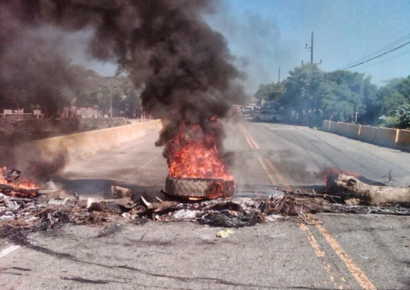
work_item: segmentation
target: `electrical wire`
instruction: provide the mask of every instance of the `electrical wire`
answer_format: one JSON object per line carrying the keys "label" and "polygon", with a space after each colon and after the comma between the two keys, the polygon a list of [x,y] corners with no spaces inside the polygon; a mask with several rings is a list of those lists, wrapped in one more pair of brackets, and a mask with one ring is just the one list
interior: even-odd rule
{"label": "electrical wire", "polygon": [[380,49],[355,61],[351,63],[340,68],[341,69],[345,69],[345,68],[353,65],[375,55],[400,43],[410,38],[410,34],[409,34],[385,46]]}
{"label": "electrical wire", "polygon": [[365,60],[370,57],[372,57],[377,54],[398,44],[410,38],[410,34],[409,34],[385,46],[380,49],[353,62],[338,69],[339,70],[347,69],[347,68],[351,67],[356,64]]}
{"label": "electrical wire", "polygon": [[[408,53],[410,53],[410,50],[409,50],[405,52],[390,58],[384,60],[370,65],[360,68],[361,69],[363,69],[374,66],[378,64],[380,64],[388,61],[392,59],[394,59]],[[358,70],[357,68],[356,70]]]}
{"label": "electrical wire", "polygon": [[361,65],[370,61],[376,59],[394,51],[395,51],[409,44],[410,44],[410,41],[399,46],[389,50],[389,51],[383,53],[369,59],[363,61],[359,63],[348,67],[343,70],[348,70],[348,69]]}

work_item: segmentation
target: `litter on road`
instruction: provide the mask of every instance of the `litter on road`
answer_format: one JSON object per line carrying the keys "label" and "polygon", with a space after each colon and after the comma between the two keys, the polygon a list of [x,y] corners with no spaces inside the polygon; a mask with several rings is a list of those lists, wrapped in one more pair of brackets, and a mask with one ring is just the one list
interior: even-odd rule
{"label": "litter on road", "polygon": [[234,231],[230,229],[223,229],[225,230],[221,230],[217,232],[216,236],[222,238],[226,238],[235,233],[234,232]]}
{"label": "litter on road", "polygon": [[[168,197],[169,200],[163,200],[156,196],[136,198],[131,189],[120,187],[112,187],[112,199],[97,199],[89,198],[81,201],[81,194],[76,193],[69,196],[61,190],[57,190],[52,193],[48,191],[42,191],[35,187],[20,187],[16,180],[21,172],[16,170],[6,171],[4,179],[8,183],[0,185],[0,228],[6,227],[15,229],[48,230],[58,227],[65,223],[78,224],[91,224],[116,223],[120,221],[128,221],[140,224],[148,220],[164,222],[176,222],[189,221],[208,226],[226,228],[235,228],[251,226],[261,223],[291,219],[310,224],[318,223],[313,214],[320,212],[347,213],[368,213],[406,215],[410,215],[409,199],[404,198],[398,200],[390,199],[388,203],[375,198],[379,192],[385,193],[397,189],[379,185],[375,186],[366,184],[355,177],[342,174],[331,174],[327,176],[327,186],[320,194],[313,191],[299,191],[283,192],[283,195],[273,195],[268,198],[242,198],[203,200],[195,201],[184,199],[175,200],[175,197]],[[366,190],[370,188],[377,190],[366,195]]]}

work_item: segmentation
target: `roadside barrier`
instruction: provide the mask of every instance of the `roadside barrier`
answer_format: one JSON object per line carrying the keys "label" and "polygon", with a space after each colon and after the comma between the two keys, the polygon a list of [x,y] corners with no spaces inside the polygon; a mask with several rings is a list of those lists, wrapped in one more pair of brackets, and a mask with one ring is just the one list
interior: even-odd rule
{"label": "roadside barrier", "polygon": [[334,133],[366,142],[384,146],[389,147],[395,148],[407,151],[410,151],[410,130],[404,130],[388,128],[357,125],[339,122],[334,122],[326,120],[322,122],[322,130]]}
{"label": "roadside barrier", "polygon": [[379,127],[377,129],[375,141],[376,144],[382,145],[390,147],[394,147],[396,143],[397,139],[398,129],[385,128]]}
{"label": "roadside barrier", "polygon": [[322,126],[323,129],[327,131],[331,130],[330,129],[330,126],[332,122],[327,120],[324,120]]}
{"label": "roadside barrier", "polygon": [[374,143],[376,136],[376,135],[378,128],[376,127],[365,126],[361,126],[360,131],[360,133],[358,137],[359,140],[371,143]]}
{"label": "roadside barrier", "polygon": [[333,133],[337,133],[338,131],[338,127],[339,123],[335,122],[330,122],[329,127],[329,131]]}
{"label": "roadside barrier", "polygon": [[338,123],[338,134],[346,136],[352,138],[357,138],[359,134],[359,131],[361,126],[353,125],[355,124],[342,123]]}
{"label": "roadside barrier", "polygon": [[410,130],[399,130],[398,136],[396,144],[396,147],[403,150],[410,151]]}
{"label": "roadside barrier", "polygon": [[27,163],[33,163],[52,164],[55,166],[59,163],[65,163],[69,160],[73,160],[95,154],[99,152],[108,150],[117,146],[140,139],[149,133],[158,132],[162,127],[162,122],[159,120],[144,122],[110,128],[60,136],[31,141],[20,145],[15,150],[15,159],[22,169],[27,168]]}

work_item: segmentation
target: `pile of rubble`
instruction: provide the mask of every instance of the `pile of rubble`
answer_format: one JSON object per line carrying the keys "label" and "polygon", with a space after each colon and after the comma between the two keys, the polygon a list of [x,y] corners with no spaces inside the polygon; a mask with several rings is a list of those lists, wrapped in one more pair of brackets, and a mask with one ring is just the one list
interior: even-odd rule
{"label": "pile of rubble", "polygon": [[[370,213],[404,215],[410,215],[410,209],[401,205],[371,204],[367,201],[358,201],[358,194],[354,195],[354,188],[344,183],[338,188],[334,180],[346,180],[346,176],[331,179],[333,184],[319,194],[313,191],[303,191],[285,192],[281,195],[275,195],[265,199],[257,198],[239,198],[196,201],[180,200],[162,200],[156,196],[149,201],[143,196],[136,198],[128,188],[113,187],[113,198],[101,200],[90,199],[81,199],[78,193],[65,198],[61,191],[48,192],[35,189],[23,189],[13,184],[19,175],[19,171],[11,171],[7,177],[10,184],[0,185],[0,228],[5,226],[17,229],[49,230],[66,223],[77,224],[101,224],[105,222],[116,222],[123,220],[139,224],[148,220],[167,222],[174,222],[189,221],[211,226],[233,228],[257,225],[255,224],[292,218],[307,223],[316,223],[314,214],[318,212],[355,213]],[[349,178],[349,183],[355,186],[360,183]],[[329,192],[330,188],[338,194]]]}
{"label": "pile of rubble", "polygon": [[143,197],[139,200],[135,201],[128,197],[96,201],[92,199],[80,200],[78,196],[67,198],[52,198],[39,194],[35,196],[19,197],[5,194],[0,192],[0,227],[5,226],[22,229],[29,229],[47,230],[66,223],[79,224],[101,224],[105,222],[112,222],[125,219],[139,224],[149,219],[155,221],[170,222],[191,221],[206,225],[221,227],[236,227],[251,226],[269,221],[284,219],[290,216],[299,217],[307,221],[310,210],[305,206],[299,203],[292,197],[288,195],[283,197],[273,196],[266,200],[246,198],[235,198],[231,200],[212,200],[193,202],[183,201],[163,201],[158,198],[153,202],[149,202]]}

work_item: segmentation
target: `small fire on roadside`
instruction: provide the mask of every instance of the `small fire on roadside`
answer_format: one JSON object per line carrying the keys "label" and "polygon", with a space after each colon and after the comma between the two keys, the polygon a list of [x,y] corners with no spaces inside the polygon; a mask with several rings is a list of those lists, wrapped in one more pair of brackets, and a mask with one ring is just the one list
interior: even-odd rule
{"label": "small fire on roadside", "polygon": [[[167,160],[169,169],[169,177],[175,179],[183,179],[214,180],[212,184],[207,190],[205,198],[215,198],[227,196],[225,192],[227,188],[223,185],[227,182],[234,185],[234,179],[224,162],[221,153],[218,149],[218,139],[217,132],[221,132],[222,128],[222,124],[214,118],[211,118],[205,129],[198,124],[182,124],[177,134],[168,144],[164,156]],[[189,200],[198,200],[202,197],[191,196]]]}
{"label": "small fire on roadside", "polygon": [[29,179],[23,179],[19,177],[20,172],[16,170],[12,169],[8,169],[5,167],[0,168],[0,185],[4,185],[5,187],[3,188],[10,188],[10,190],[18,191],[19,190],[24,190],[28,192],[32,190],[34,191],[35,190],[39,188],[36,185],[33,180]]}
{"label": "small fire on roadside", "polygon": [[351,176],[356,177],[356,178],[360,176],[360,174],[355,173],[335,168],[328,168],[318,174],[318,177],[320,177],[323,183],[326,184],[327,178],[327,176],[332,175],[336,175],[343,174]]}
{"label": "small fire on roadside", "polygon": [[205,133],[201,127],[197,124],[188,125],[182,124],[178,133],[169,144],[169,153],[167,158],[169,169],[169,176],[173,178],[187,178],[210,179],[208,178],[227,180],[233,180],[233,177],[228,170],[222,160],[218,151],[216,143],[216,137],[212,131]]}
{"label": "small fire on roadside", "polygon": [[202,200],[202,198],[196,197],[188,197],[188,200],[193,201],[197,201]]}

